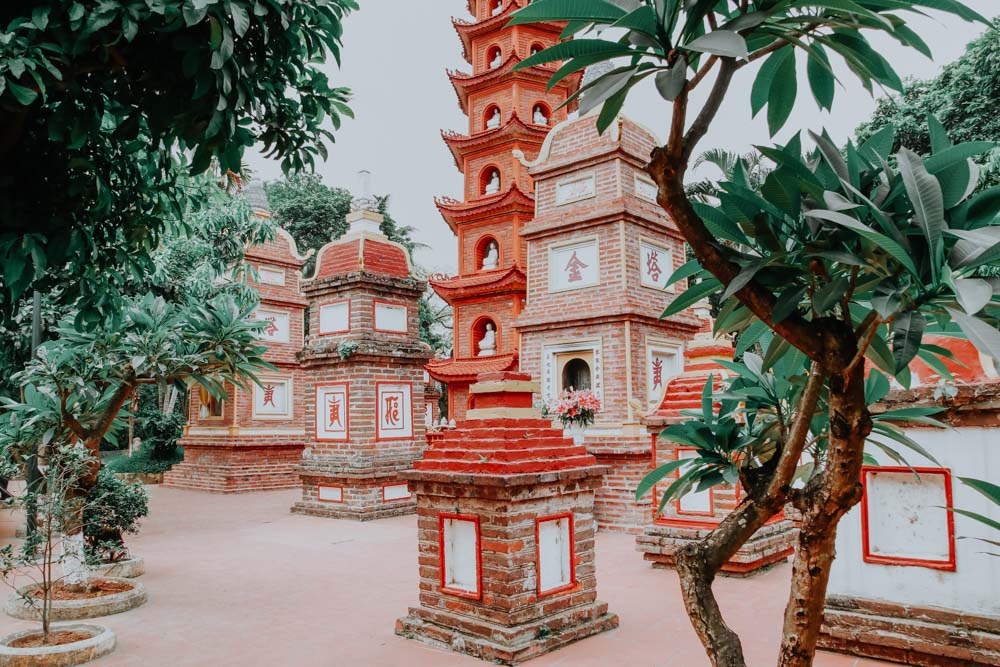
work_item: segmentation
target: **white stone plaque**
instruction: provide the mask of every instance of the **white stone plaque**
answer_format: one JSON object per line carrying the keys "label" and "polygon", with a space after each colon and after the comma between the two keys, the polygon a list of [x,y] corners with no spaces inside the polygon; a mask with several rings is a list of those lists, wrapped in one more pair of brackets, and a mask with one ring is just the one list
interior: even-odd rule
{"label": "white stone plaque", "polygon": [[640,260],[641,282],[643,286],[666,291],[669,287],[666,282],[673,272],[673,258],[672,251],[664,245],[658,244],[643,240],[640,244]]}
{"label": "white stone plaque", "polygon": [[[692,491],[683,496],[678,502],[678,514],[707,515],[709,516],[713,514],[713,502],[711,489],[707,489],[699,492]],[[677,449],[677,455],[678,459],[698,458],[699,455],[697,451],[689,449]],[[686,472],[687,468],[680,468],[679,474]]]}
{"label": "white stone plaque", "polygon": [[350,304],[347,300],[326,304],[320,306],[319,320],[320,334],[322,335],[348,332],[350,329]]}
{"label": "white stone plaque", "polygon": [[651,202],[656,203],[658,192],[658,188],[653,181],[638,174],[635,175],[634,186],[636,196]]}
{"label": "white stone plaque", "polygon": [[474,596],[480,594],[479,577],[479,527],[477,522],[470,519],[443,517],[441,523],[443,550],[441,556],[444,588]]}
{"label": "white stone plaque", "polygon": [[315,402],[315,425],[316,439],[320,441],[347,441],[349,437],[349,391],[347,383],[320,385],[316,387]]}
{"label": "white stone plaque", "polygon": [[258,419],[287,419],[292,417],[292,401],[291,380],[286,378],[270,378],[262,377],[259,384],[253,384],[253,418]]}
{"label": "white stone plaque", "polygon": [[377,383],[377,440],[405,439],[413,438],[412,408],[412,387],[408,384]]}
{"label": "white stone plaque", "polygon": [[594,174],[581,177],[575,176],[557,183],[555,196],[557,205],[561,205],[571,203],[596,196],[596,180]]}
{"label": "white stone plaque", "polygon": [[550,291],[574,289],[598,285],[600,278],[600,271],[597,239],[589,241],[573,245],[557,247],[550,251],[549,275]]}
{"label": "white stone plaque", "polygon": [[383,486],[383,501],[391,501],[409,499],[411,496],[407,483],[403,483],[399,484],[394,484]]}
{"label": "white stone plaque", "polygon": [[538,593],[544,593],[565,587],[573,583],[572,544],[571,518],[561,517],[538,521],[537,529],[538,545]]}
{"label": "white stone plaque", "polygon": [[267,310],[258,308],[254,313],[254,318],[266,322],[264,327],[259,333],[259,337],[263,340],[271,342],[286,343],[290,341],[290,318],[288,312],[275,311]]}
{"label": "white stone plaque", "polygon": [[343,502],[343,488],[338,486],[326,486],[320,485],[317,490],[318,500],[322,502],[331,502],[338,503]]}
{"label": "white stone plaque", "polygon": [[375,330],[386,332],[406,333],[408,330],[408,315],[406,306],[379,302],[375,302]]}
{"label": "white stone plaque", "polygon": [[280,286],[285,286],[286,275],[284,270],[279,268],[264,266],[260,266],[258,269],[258,277],[261,284]]}
{"label": "white stone plaque", "polygon": [[954,547],[954,536],[948,511],[943,508],[950,506],[949,473],[944,470],[918,469],[916,474],[908,469],[867,469],[865,475],[865,493],[866,559],[889,564],[896,560],[901,566],[916,561],[944,564],[951,561]]}

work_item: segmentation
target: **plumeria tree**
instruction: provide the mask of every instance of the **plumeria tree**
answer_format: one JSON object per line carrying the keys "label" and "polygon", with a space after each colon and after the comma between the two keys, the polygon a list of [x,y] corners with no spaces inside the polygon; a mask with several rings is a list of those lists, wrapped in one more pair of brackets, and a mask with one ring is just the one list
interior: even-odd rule
{"label": "plumeria tree", "polygon": [[[903,86],[889,61],[870,45],[865,33],[881,33],[927,55],[926,43],[907,25],[906,16],[933,8],[988,25],[986,19],[955,0],[537,0],[517,13],[511,22],[566,21],[565,41],[523,61],[519,67],[561,61],[552,83],[597,62],[613,61],[614,67],[581,88],[581,113],[599,108],[594,120],[602,131],[614,121],[630,90],[647,78],[654,82],[672,112],[668,141],[653,151],[646,170],[658,186],[658,201],[688,242],[695,259],[680,268],[671,280],[700,279],[666,308],[665,317],[688,307],[713,292],[722,292],[723,306],[715,324],[717,332],[740,332],[751,341],[771,331],[775,337],[761,358],[760,373],[791,353],[803,356],[802,371],[784,365],[781,379],[798,387],[795,401],[785,401],[781,419],[743,443],[737,430],[700,430],[699,458],[685,474],[702,488],[738,478],[746,496],[736,509],[706,538],[676,553],[684,601],[694,627],[714,665],[745,665],[740,637],[727,625],[711,588],[719,568],[762,526],[790,501],[803,514],[778,660],[780,666],[810,665],[814,659],[839,519],[861,499],[865,448],[877,426],[868,408],[877,393],[867,390],[867,361],[905,385],[913,358],[947,355],[923,340],[928,331],[963,333],[984,352],[1000,360],[999,310],[993,284],[973,276],[978,266],[997,261],[1000,238],[996,189],[975,194],[978,179],[968,160],[994,147],[985,141],[953,145],[939,124],[930,119],[931,155],[921,156],[903,147],[892,156],[893,133],[890,127],[861,144],[838,148],[825,133],[809,133],[814,148],[806,148],[799,133],[784,145],[756,147],[775,166],[756,191],[743,174],[720,184],[717,204],[690,202],[683,180],[699,143],[711,127],[735,77],[756,69],[749,105],[755,114],[764,110],[772,136],[785,125],[797,96],[796,61],[805,60],[811,93],[821,108],[832,108],[836,82],[832,61],[839,58],[869,91],[876,85],[898,90]],[[802,489],[793,486],[802,453],[815,444],[814,422],[821,413],[827,425],[822,432],[822,456]],[[698,86],[710,87],[705,102],[695,109],[689,104]],[[718,444],[733,437],[740,445],[731,452]]]}
{"label": "plumeria tree", "polygon": [[83,562],[84,514],[86,500],[97,481],[100,468],[99,450],[102,440],[115,438],[132,395],[144,384],[185,387],[195,383],[222,397],[226,381],[245,386],[260,369],[272,368],[262,357],[266,349],[258,340],[262,323],[250,319],[251,309],[238,306],[231,296],[221,295],[206,303],[180,306],[149,295],[129,300],[122,316],[92,330],[82,331],[75,328],[71,317],[56,329],[57,338],[42,345],[34,359],[15,379],[23,389],[23,400],[4,399],[0,435],[0,445],[6,450],[37,451],[43,466],[51,452],[82,445],[93,457],[70,495],[63,525],[64,567],[68,569],[67,585],[86,586],[87,572]]}

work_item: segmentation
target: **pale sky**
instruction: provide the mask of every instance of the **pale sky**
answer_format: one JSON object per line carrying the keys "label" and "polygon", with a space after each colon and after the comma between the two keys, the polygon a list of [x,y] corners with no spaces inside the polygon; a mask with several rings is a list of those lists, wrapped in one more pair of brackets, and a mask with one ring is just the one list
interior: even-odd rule
{"label": "pale sky", "polygon": [[[436,210],[434,196],[462,197],[463,179],[439,133],[443,128],[466,132],[468,124],[445,72],[447,68],[468,71],[471,67],[462,59],[460,41],[451,24],[452,15],[469,19],[466,0],[435,0],[428,2],[389,0],[361,0],[361,10],[346,19],[341,71],[331,62],[327,68],[334,84],[353,88],[355,120],[345,119],[327,161],[316,168],[327,185],[357,189],[357,170],[368,169],[374,173],[374,193],[392,195],[391,213],[397,221],[417,227],[416,239],[431,248],[417,252],[417,261],[432,272],[454,273],[457,263],[455,238]],[[871,40],[903,77],[929,78],[962,53],[966,44],[983,32],[985,27],[935,12],[930,20],[912,15],[910,26],[927,41],[935,57],[932,61],[888,38]],[[845,142],[874,109],[875,101],[848,72],[837,72],[843,86],[838,86],[832,114],[818,111],[807,87],[804,59],[799,55],[799,99],[784,131],[774,139],[782,142],[798,128],[826,129],[839,144]],[[697,150],[719,147],[744,153],[755,144],[769,143],[764,111],[751,119],[749,96],[756,66],[741,69],[711,129]],[[650,78],[630,94],[624,113],[664,136],[669,125],[670,107],[655,91]],[[258,180],[274,180],[282,177],[278,163],[252,155],[249,160]],[[988,17],[996,15],[996,0],[966,0],[966,4]],[[698,110],[709,86],[701,85],[688,108]]]}

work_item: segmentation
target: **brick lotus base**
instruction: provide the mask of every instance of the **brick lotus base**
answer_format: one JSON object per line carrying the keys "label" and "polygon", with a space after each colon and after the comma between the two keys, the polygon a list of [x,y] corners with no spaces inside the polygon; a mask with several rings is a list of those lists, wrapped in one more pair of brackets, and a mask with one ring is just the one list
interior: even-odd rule
{"label": "brick lotus base", "polygon": [[[720,572],[733,576],[744,576],[757,573],[763,568],[785,560],[793,554],[796,532],[791,522],[787,519],[764,525],[722,568]],[[674,553],[690,543],[704,538],[713,528],[712,524],[692,522],[686,525],[679,521],[672,521],[668,524],[654,524],[646,527],[643,534],[637,537],[637,550],[643,553],[643,557],[656,568],[671,568],[675,566]]]}
{"label": "brick lotus base", "polygon": [[400,470],[374,471],[362,471],[324,470],[320,464],[304,462],[299,469],[300,481],[303,491],[303,498],[292,506],[291,511],[297,514],[364,521],[374,520],[415,513],[416,503],[414,496],[408,494],[405,498],[395,497],[391,491],[387,493],[387,489],[397,489],[408,482],[400,478]]}
{"label": "brick lotus base", "polygon": [[1000,617],[979,616],[940,609],[902,605],[889,602],[834,596],[827,599],[819,645],[824,649],[893,661],[908,665],[932,667],[970,667],[974,665],[1000,666]]}
{"label": "brick lotus base", "polygon": [[265,447],[227,446],[214,447],[186,444],[182,441],[185,448],[185,460],[164,474],[163,483],[165,487],[208,492],[230,494],[277,490],[298,487],[300,483],[297,468],[303,448],[301,444],[282,446],[269,445]]}
{"label": "brick lotus base", "polygon": [[[607,602],[593,601],[520,626],[509,627],[472,618],[465,619],[449,613],[441,614],[422,608],[412,608],[408,616],[397,620],[396,634],[499,664],[515,665],[550,652],[575,641],[619,627],[618,615],[609,613]],[[553,606],[567,601],[563,599],[553,601]]]}

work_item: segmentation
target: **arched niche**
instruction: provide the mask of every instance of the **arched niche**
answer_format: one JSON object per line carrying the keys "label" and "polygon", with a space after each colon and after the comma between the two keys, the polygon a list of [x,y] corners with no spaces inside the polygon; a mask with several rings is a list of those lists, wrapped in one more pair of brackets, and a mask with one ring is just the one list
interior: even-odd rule
{"label": "arched niche", "polygon": [[[502,257],[502,253],[500,245],[496,238],[491,235],[485,235],[477,241],[474,249],[475,265],[476,270],[482,270],[486,271],[496,269],[501,265]],[[495,246],[495,257],[489,258],[491,244]]]}
{"label": "arched niche", "polygon": [[[496,320],[489,316],[482,316],[474,321],[471,331],[471,336],[472,356],[493,356],[499,353],[500,338],[501,332]],[[489,331],[492,331],[492,342],[487,338]]]}
{"label": "arched niche", "polygon": [[500,170],[496,165],[489,165],[482,170],[479,180],[479,195],[492,195],[500,192],[502,185],[502,178]]}

